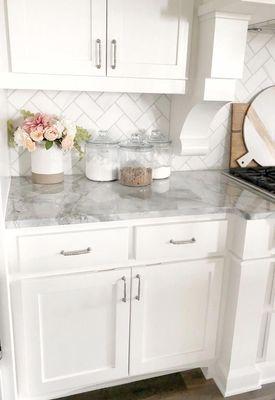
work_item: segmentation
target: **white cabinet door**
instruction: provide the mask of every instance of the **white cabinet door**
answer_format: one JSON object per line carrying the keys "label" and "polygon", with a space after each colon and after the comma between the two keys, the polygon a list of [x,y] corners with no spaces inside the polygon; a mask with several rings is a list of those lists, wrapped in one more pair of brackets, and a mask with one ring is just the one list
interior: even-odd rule
{"label": "white cabinet door", "polygon": [[7,0],[8,11],[11,63],[12,72],[58,74],[88,75],[101,76],[106,75],[106,1],[102,0],[14,0]]}
{"label": "white cabinet door", "polygon": [[160,370],[166,370],[172,368],[180,368],[186,365],[211,359],[215,354],[216,333],[218,316],[222,275],[222,261],[212,260],[195,261],[134,268],[132,282],[133,291],[132,295],[131,328],[130,370],[131,374],[147,373]]}
{"label": "white cabinet door", "polygon": [[[20,312],[20,299],[15,312],[14,318],[15,326],[22,312],[23,329],[20,323],[15,335],[17,340],[16,353],[20,395],[29,396],[52,393],[73,388],[90,386],[103,382],[128,376],[128,354],[130,301],[129,297],[130,269],[121,271],[115,270],[106,272],[88,273],[23,281],[20,286],[22,307]],[[16,287],[14,297],[16,299]],[[22,346],[22,336],[24,340]],[[126,301],[123,301],[125,295]]]}
{"label": "white cabinet door", "polygon": [[123,0],[108,0],[108,61],[107,76],[146,78],[179,79],[186,79],[186,70],[188,43],[190,28],[190,21],[192,21],[193,5],[193,0],[141,0],[137,1]]}

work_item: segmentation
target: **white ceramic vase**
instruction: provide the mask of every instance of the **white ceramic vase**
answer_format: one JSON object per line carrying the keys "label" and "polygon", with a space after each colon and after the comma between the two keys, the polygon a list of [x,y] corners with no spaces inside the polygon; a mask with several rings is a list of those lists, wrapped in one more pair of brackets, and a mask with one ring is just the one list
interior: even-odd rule
{"label": "white ceramic vase", "polygon": [[31,153],[31,161],[32,179],[33,183],[42,184],[53,184],[63,182],[64,178],[63,157],[63,151],[54,144],[49,150],[46,150],[44,146],[37,146],[36,150]]}

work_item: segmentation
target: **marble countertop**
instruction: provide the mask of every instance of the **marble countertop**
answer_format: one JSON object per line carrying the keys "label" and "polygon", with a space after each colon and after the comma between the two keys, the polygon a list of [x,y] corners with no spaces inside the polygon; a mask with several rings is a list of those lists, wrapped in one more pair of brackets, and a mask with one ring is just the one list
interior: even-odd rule
{"label": "marble countertop", "polygon": [[154,181],[152,186],[143,188],[132,188],[121,186],[118,182],[104,183],[98,183],[87,180],[84,176],[66,176],[64,183],[50,186],[34,185],[29,177],[18,177],[12,178],[6,217],[6,228],[17,228],[62,225],[108,221],[114,221],[144,218],[225,213],[234,213],[242,216],[247,219],[275,218],[275,203],[270,201],[227,177],[218,171],[174,172],[169,180]]}

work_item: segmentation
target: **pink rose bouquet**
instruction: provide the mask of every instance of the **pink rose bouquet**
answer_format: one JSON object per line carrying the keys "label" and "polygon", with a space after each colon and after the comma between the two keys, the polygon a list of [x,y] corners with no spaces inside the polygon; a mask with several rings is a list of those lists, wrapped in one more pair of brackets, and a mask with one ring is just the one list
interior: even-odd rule
{"label": "pink rose bouquet", "polygon": [[30,152],[35,151],[37,146],[44,146],[48,151],[54,144],[65,152],[70,151],[74,148],[82,155],[81,143],[88,140],[91,137],[88,131],[78,126],[73,122],[67,119],[60,118],[56,116],[39,113],[35,114],[22,110],[21,114],[23,117],[23,122],[15,130],[12,121],[8,121],[8,125],[10,141],[11,144],[15,144],[22,147]]}

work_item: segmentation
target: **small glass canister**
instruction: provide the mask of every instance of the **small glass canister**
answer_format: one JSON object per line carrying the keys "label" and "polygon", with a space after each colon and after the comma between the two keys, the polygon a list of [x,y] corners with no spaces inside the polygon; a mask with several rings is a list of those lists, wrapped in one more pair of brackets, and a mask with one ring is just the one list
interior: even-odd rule
{"label": "small glass canister", "polygon": [[111,181],[118,179],[118,142],[111,139],[107,131],[99,131],[98,136],[93,140],[86,142],[86,177],[91,180],[96,181],[102,182]]}
{"label": "small glass canister", "polygon": [[148,142],[153,145],[154,149],[153,160],[153,179],[165,179],[170,177],[171,173],[171,142],[168,137],[168,136],[162,133],[158,130],[153,130],[151,134],[148,139]]}
{"label": "small glass canister", "polygon": [[145,141],[143,136],[140,132],[132,135],[130,140],[126,142],[121,143],[119,147],[119,161],[120,165],[119,170],[119,180],[122,185],[136,187],[149,186],[152,182],[152,168],[153,150],[153,146]]}

